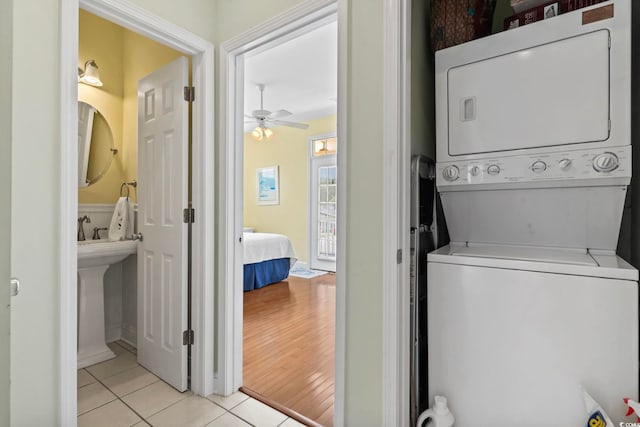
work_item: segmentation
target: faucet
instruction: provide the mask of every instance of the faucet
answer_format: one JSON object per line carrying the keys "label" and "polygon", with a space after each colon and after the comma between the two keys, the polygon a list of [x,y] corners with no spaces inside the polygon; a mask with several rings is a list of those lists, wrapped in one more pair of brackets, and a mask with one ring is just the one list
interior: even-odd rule
{"label": "faucet", "polygon": [[83,226],[84,222],[88,223],[92,223],[91,222],[90,218],[86,215],[82,217],[78,218],[78,228],[77,239],[78,241],[82,241],[86,240],[84,231]]}
{"label": "faucet", "polygon": [[93,230],[93,234],[92,238],[93,240],[97,240],[100,239],[100,235],[99,232],[101,231],[108,230],[108,228],[106,227],[102,228],[98,227],[94,227]]}

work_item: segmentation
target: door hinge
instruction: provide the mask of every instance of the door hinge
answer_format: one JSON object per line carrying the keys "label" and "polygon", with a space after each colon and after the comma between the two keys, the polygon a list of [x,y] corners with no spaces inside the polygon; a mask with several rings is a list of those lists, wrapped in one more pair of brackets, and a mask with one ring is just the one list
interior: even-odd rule
{"label": "door hinge", "polygon": [[398,249],[397,252],[396,261],[397,259],[397,264],[401,264],[403,259],[402,249]]}
{"label": "door hinge", "polygon": [[188,102],[194,102],[195,98],[195,88],[192,86],[185,86],[184,89],[184,100]]}
{"label": "door hinge", "polygon": [[195,209],[193,208],[185,208],[183,211],[183,222],[186,223],[194,223],[195,221]]}
{"label": "door hinge", "polygon": [[186,330],[184,331],[183,332],[183,345],[193,345],[194,343],[194,334],[193,330]]}

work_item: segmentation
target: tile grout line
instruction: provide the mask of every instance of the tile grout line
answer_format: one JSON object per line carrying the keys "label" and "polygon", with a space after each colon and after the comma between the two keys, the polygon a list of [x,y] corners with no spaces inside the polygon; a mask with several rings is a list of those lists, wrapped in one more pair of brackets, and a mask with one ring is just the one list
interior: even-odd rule
{"label": "tile grout line", "polygon": [[[125,402],[122,398],[141,390],[158,382],[163,381],[158,377],[156,377],[159,380],[126,394],[127,395],[119,396],[112,391],[111,388],[106,385],[99,380],[94,376],[95,379],[112,393],[116,396],[117,400],[119,400],[134,413],[144,421],[147,425],[152,425],[148,419],[184,400],[190,396],[185,397],[173,403],[168,406],[157,411],[147,417],[142,416],[142,414],[138,413],[135,409]],[[136,364],[137,362],[137,353],[134,353],[116,342],[112,343],[118,346],[128,352],[136,356]],[[145,368],[138,364],[135,368],[128,369],[112,376],[118,375],[122,373],[136,368],[141,367],[146,370]],[[230,412],[224,408],[211,401],[205,397],[205,399],[218,407],[222,408],[226,412]],[[220,417],[217,417],[210,421],[213,421]],[[152,375],[154,374],[150,372]]]}
{"label": "tile grout line", "polygon": [[[137,366],[104,378],[101,380],[85,368],[81,368],[95,380],[99,384],[109,391],[116,398],[112,400],[96,407],[81,414],[78,414],[78,417],[89,413],[118,400],[129,409],[145,423],[152,426],[148,418],[152,417],[165,410],[181,402],[190,396],[185,397],[154,413],[149,415],[149,417],[144,417],[122,399],[122,398],[148,387],[161,381],[164,382],[160,378],[152,383],[119,397],[110,387],[103,383],[103,380],[133,369],[140,367],[145,368],[138,364]],[[231,411],[252,398],[248,395],[245,399],[228,409],[206,397],[200,397],[224,410],[224,413],[209,422],[212,422],[226,414],[229,414],[241,420],[250,426],[255,427],[255,425],[236,413]],[[137,361],[137,354],[114,341],[110,344],[116,345],[125,351],[135,356]],[[282,426],[290,417],[286,417],[278,426]],[[95,383],[90,383],[78,388],[82,388]],[[195,397],[195,394],[190,395]]]}
{"label": "tile grout line", "polygon": [[[84,413],[83,415],[99,408],[115,401],[118,400],[122,403],[128,408],[142,420],[148,424],[146,419],[134,409],[125,402],[115,393],[110,388],[88,371],[87,371],[94,379],[117,398],[113,400]],[[79,413],[78,417],[81,415]],[[122,372],[126,372],[126,370]],[[131,368],[134,369],[136,368]],[[105,377],[108,378],[110,377]],[[140,390],[143,388],[139,389]]]}

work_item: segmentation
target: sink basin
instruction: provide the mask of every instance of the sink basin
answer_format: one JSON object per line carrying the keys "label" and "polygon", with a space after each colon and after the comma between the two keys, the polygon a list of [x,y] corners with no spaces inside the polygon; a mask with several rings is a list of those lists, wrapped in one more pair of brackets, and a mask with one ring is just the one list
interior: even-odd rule
{"label": "sink basin", "polygon": [[88,240],[78,242],[78,268],[94,267],[113,264],[121,261],[129,255],[136,253],[137,247],[137,241],[132,240],[116,241],[110,241],[106,239]]}
{"label": "sink basin", "polygon": [[107,347],[105,337],[104,308],[104,275],[109,266],[123,260],[128,256],[137,252],[137,241],[128,240],[124,241],[110,241],[105,239],[78,242],[78,346],[78,369],[98,363],[115,357],[114,353]]}

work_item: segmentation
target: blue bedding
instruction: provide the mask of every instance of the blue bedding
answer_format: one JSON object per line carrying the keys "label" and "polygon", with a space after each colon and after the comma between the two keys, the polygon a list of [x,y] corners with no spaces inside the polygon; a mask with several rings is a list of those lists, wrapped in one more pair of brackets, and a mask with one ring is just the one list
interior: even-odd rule
{"label": "blue bedding", "polygon": [[290,258],[281,258],[250,264],[244,264],[244,291],[249,291],[261,288],[270,284],[279,282],[287,278],[289,274],[290,264]]}

